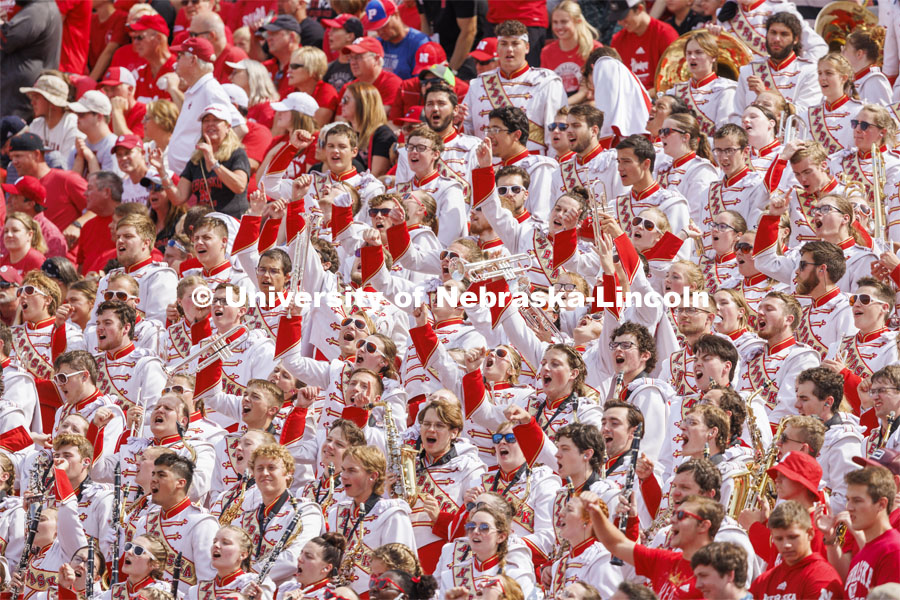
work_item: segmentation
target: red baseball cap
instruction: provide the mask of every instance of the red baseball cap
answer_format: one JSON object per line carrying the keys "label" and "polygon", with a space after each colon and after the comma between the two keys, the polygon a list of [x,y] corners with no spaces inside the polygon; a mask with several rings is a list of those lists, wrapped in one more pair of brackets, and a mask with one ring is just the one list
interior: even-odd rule
{"label": "red baseball cap", "polygon": [[358,37],[353,42],[342,49],[342,54],[347,54],[351,53],[362,54],[369,52],[373,52],[379,56],[384,58],[384,51],[380,42],[376,38],[365,36],[367,37]]}
{"label": "red baseball cap", "polygon": [[417,75],[424,70],[436,64],[444,63],[447,59],[446,54],[441,45],[434,42],[427,42],[418,48],[416,53],[415,64],[412,75]]}
{"label": "red baseball cap", "polygon": [[136,87],[136,81],[133,74],[129,70],[122,67],[111,67],[106,73],[103,80],[99,82],[99,86],[115,86],[123,83],[132,87]]}
{"label": "red baseball cap", "polygon": [[476,47],[469,55],[479,61],[485,62],[499,58],[498,57],[497,50],[498,38],[494,37],[487,38],[484,38],[478,43]]}
{"label": "red baseball cap", "polygon": [[172,46],[169,50],[174,53],[189,53],[206,62],[214,62],[216,57],[214,48],[210,42],[203,38],[197,37],[195,38],[187,38],[180,45]]}
{"label": "red baseball cap", "polygon": [[143,143],[140,137],[132,134],[118,136],[111,151],[112,154],[115,154],[116,149],[120,147],[131,150],[136,147],[143,149]]}
{"label": "red baseball cap", "polygon": [[422,106],[413,106],[407,111],[405,115],[397,120],[397,121],[405,123],[423,123],[422,117],[422,113],[425,107]]}
{"label": "red baseball cap", "polygon": [[819,495],[819,483],[822,478],[823,470],[815,458],[803,452],[788,452],[780,462],[768,470],[767,473],[771,479],[775,480],[778,473],[785,475],[789,479],[801,485],[817,496]]}
{"label": "red baseball cap", "polygon": [[390,17],[397,12],[397,7],[392,0],[370,0],[366,5],[362,19],[362,23],[366,31],[376,30],[384,27]]}
{"label": "red baseball cap", "polygon": [[158,14],[147,14],[141,16],[138,20],[130,25],[129,28],[134,31],[155,30],[167,36],[169,35],[169,28],[163,17]]}
{"label": "red baseball cap", "polygon": [[360,20],[352,14],[347,13],[343,13],[332,19],[324,19],[320,22],[327,27],[343,29],[348,32],[355,34],[356,37],[360,37],[364,35],[364,29]]}
{"label": "red baseball cap", "polygon": [[46,206],[46,189],[37,178],[30,176],[21,176],[14,184],[2,183],[2,188],[6,193],[11,194],[20,195],[42,206]]}
{"label": "red baseball cap", "polygon": [[0,279],[5,281],[16,285],[20,285],[23,281],[21,276],[16,269],[11,266],[4,266],[0,267]]}

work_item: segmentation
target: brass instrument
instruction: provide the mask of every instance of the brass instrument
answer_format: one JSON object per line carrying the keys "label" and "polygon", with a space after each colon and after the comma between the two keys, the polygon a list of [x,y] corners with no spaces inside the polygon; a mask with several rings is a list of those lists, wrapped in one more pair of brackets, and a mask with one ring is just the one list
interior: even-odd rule
{"label": "brass instrument", "polygon": [[747,497],[750,492],[752,485],[752,473],[746,469],[741,469],[731,476],[733,484],[733,488],[729,498],[728,506],[726,508],[726,514],[731,517],[736,519],[739,515],[746,505]]}
{"label": "brass instrument", "polygon": [[774,503],[774,487],[772,482],[768,475],[768,470],[773,466],[778,454],[778,447],[777,442],[786,424],[789,417],[785,417],[780,422],[774,437],[773,442],[764,457],[756,463],[752,473],[752,480],[745,500],[743,504],[742,510],[753,509],[757,506],[760,499],[766,499],[772,506]]}
{"label": "brass instrument", "polygon": [[248,468],[239,476],[240,482],[240,487],[239,491],[236,495],[232,495],[224,505],[219,518],[220,525],[225,526],[230,524],[238,515],[241,511],[243,502],[250,479],[250,469]]}
{"label": "brass instrument", "polygon": [[[217,360],[229,358],[232,354],[231,347],[249,336],[249,330],[239,323],[226,332],[218,335],[212,338],[190,353],[185,358],[166,370],[171,374],[175,373],[183,369],[189,365],[196,359],[205,354],[209,355],[200,362],[196,370],[200,371],[212,364]],[[229,342],[229,338],[236,333],[244,327],[243,334]]]}
{"label": "brass instrument", "polygon": [[641,532],[641,539],[644,544],[649,544],[660,530],[668,524],[676,509],[677,508],[671,503],[664,511],[660,512],[651,524],[646,529]]}
{"label": "brass instrument", "polygon": [[547,316],[544,310],[529,303],[520,308],[520,313],[528,326],[536,332],[545,331],[549,333],[551,338],[554,343],[564,343],[565,339],[563,335],[558,329],[551,319]]}
{"label": "brass instrument", "polygon": [[754,461],[761,460],[765,453],[765,448],[762,440],[762,436],[757,423],[754,417],[752,402],[773,384],[773,380],[767,379],[760,388],[748,396],[745,402],[747,413],[747,426],[751,437],[752,445],[754,449]]}
{"label": "brass instrument", "polygon": [[786,145],[792,142],[802,141],[809,139],[809,128],[806,122],[800,117],[796,115],[788,115],[785,121],[783,132],[783,143]]}
{"label": "brass instrument", "polygon": [[887,240],[884,206],[884,188],[886,181],[885,161],[881,151],[877,143],[873,143],[871,148],[872,166],[872,196],[874,216],[875,237],[883,241]]}
{"label": "brass instrument", "polygon": [[[847,38],[855,29],[870,30],[876,40],[883,49],[885,33],[884,27],[878,27],[878,18],[872,11],[851,0],[839,0],[830,3],[821,8],[815,22],[815,30],[828,44],[830,52],[840,52],[845,43]],[[876,63],[881,64],[883,56]]]}
{"label": "brass instrument", "polygon": [[883,449],[886,445],[891,434],[896,417],[894,411],[891,411],[888,417],[885,426],[883,426],[883,430],[880,435],[880,438],[876,447],[876,449]]}
{"label": "brass instrument", "polygon": [[847,531],[847,527],[845,523],[841,522],[836,526],[835,531],[835,544],[839,547],[843,545]]}
{"label": "brass instrument", "polygon": [[[600,223],[599,214],[606,214],[606,206],[608,198],[605,182],[597,181],[587,187],[589,196],[594,242],[598,247],[602,236],[602,231]],[[593,185],[601,185],[600,201],[599,204],[593,190]]]}
{"label": "brass instrument", "polygon": [[617,371],[613,386],[610,389],[611,393],[607,400],[614,400],[620,398],[622,391],[624,387],[624,371]]}
{"label": "brass instrument", "polygon": [[[468,278],[472,281],[481,281],[494,279],[500,277],[511,279],[527,273],[531,268],[533,260],[530,254],[526,252],[518,254],[468,263],[458,258],[451,260],[448,265],[451,278],[458,281]],[[512,266],[519,262],[520,266]]]}
{"label": "brass instrument", "polygon": [[132,423],[131,436],[135,437],[143,434],[143,430],[144,424],[146,407],[143,401],[142,387],[139,386],[135,406],[139,406],[142,410],[141,414],[137,423]]}
{"label": "brass instrument", "polygon": [[290,277],[290,283],[291,287],[295,293],[300,293],[305,267],[312,241],[313,229],[317,229],[322,214],[314,213],[310,211],[305,215],[305,225],[303,229],[297,237],[297,241],[292,259],[292,269]]}
{"label": "brass instrument", "polygon": [[[397,480],[392,491],[398,497],[402,497],[412,508],[418,497],[416,465],[415,461],[417,453],[414,449],[403,444],[398,430],[392,418],[392,411],[389,402],[379,402],[370,405],[371,409],[381,405],[384,409],[384,416],[387,452],[387,472],[396,474]],[[333,477],[331,485],[333,487]]]}
{"label": "brass instrument", "polygon": [[710,456],[710,449],[709,442],[707,441],[704,446],[703,453],[703,458],[708,460]]}
{"label": "brass instrument", "polygon": [[[655,90],[663,93],[677,84],[686,81],[690,78],[687,62],[685,58],[685,48],[688,38],[694,32],[689,32],[676,39],[664,52],[659,61],[654,78]],[[740,67],[750,63],[753,57],[752,52],[743,41],[732,35],[722,32],[717,37],[719,53],[717,59],[716,71],[718,75],[737,81],[739,77]]]}

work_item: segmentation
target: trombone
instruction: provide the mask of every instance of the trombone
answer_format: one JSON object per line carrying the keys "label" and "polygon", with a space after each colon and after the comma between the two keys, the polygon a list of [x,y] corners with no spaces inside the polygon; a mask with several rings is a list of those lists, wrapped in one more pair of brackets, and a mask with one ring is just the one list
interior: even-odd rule
{"label": "trombone", "polygon": [[886,240],[884,205],[884,186],[886,182],[885,163],[884,157],[877,143],[873,143],[871,148],[872,170],[872,192],[874,215],[875,237],[885,242]]}
{"label": "trombone", "polygon": [[783,143],[786,145],[792,142],[797,141],[808,140],[809,128],[806,122],[800,117],[796,115],[790,115],[786,120],[783,133]]}
{"label": "trombone", "polygon": [[[183,369],[196,359],[205,354],[210,353],[199,364],[196,370],[200,371],[212,364],[217,360],[223,360],[232,356],[231,348],[249,335],[249,331],[244,325],[239,323],[227,331],[212,338],[190,353],[185,358],[166,370],[171,375]],[[228,339],[243,328],[241,335],[232,340]]]}
{"label": "trombone", "polygon": [[515,278],[526,273],[530,270],[533,263],[532,256],[528,252],[468,263],[458,258],[451,260],[448,266],[451,278],[458,281],[468,278],[473,281],[482,281],[494,279],[499,277],[508,278]]}

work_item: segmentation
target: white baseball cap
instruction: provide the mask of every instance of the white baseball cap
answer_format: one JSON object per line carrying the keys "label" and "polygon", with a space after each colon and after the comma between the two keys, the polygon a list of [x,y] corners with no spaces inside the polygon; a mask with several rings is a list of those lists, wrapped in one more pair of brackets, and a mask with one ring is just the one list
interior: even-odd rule
{"label": "white baseball cap", "polygon": [[228,106],[221,104],[213,104],[206,107],[203,111],[200,117],[201,121],[206,115],[212,115],[221,120],[231,124],[232,113]]}
{"label": "white baseball cap", "polygon": [[224,90],[230,98],[231,102],[240,108],[246,109],[248,108],[249,100],[247,93],[238,85],[232,83],[222,84]]}
{"label": "white baseball cap", "polygon": [[77,102],[67,104],[70,110],[77,113],[97,113],[106,116],[111,115],[111,103],[109,99],[103,92],[96,90],[90,90],[85,92]]}
{"label": "white baseball cap", "polygon": [[292,92],[280,102],[275,102],[270,105],[275,112],[296,111],[314,118],[315,113],[320,107],[314,98],[305,92]]}

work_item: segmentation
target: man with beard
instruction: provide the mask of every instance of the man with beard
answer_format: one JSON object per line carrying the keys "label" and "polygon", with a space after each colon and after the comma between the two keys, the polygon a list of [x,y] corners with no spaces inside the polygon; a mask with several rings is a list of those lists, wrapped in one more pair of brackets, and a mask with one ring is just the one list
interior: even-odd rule
{"label": "man with beard", "polygon": [[558,169],[554,171],[551,185],[552,199],[579,186],[589,190],[597,201],[601,201],[601,194],[606,194],[607,210],[612,199],[624,192],[621,181],[616,172],[616,151],[607,150],[600,144],[599,137],[604,121],[604,115],[599,109],[586,104],[572,107],[565,118],[566,122],[566,134],[570,148],[574,153],[569,159],[561,162]]}
{"label": "man with beard", "polygon": [[679,307],[674,310],[678,330],[684,338],[684,347],[664,360],[660,374],[660,378],[671,383],[680,397],[698,392],[698,384],[694,376],[694,360],[693,347],[702,336],[712,333],[712,327],[717,311],[717,307],[713,295],[705,294],[706,302],[702,302],[698,296],[689,300],[688,305]]}
{"label": "man with beard", "polygon": [[[718,23],[724,31],[738,38],[748,46],[756,57],[765,57],[767,53],[766,39],[767,21],[771,14],[785,10],[801,19],[795,3],[776,0],[738,0],[731,11],[721,11],[717,16]],[[805,21],[801,21],[802,29],[801,41],[803,46],[799,56],[812,61],[822,58],[828,51],[827,44]]]}
{"label": "man with beard", "polygon": [[797,111],[802,111],[822,101],[821,89],[818,85],[817,67],[815,63],[798,56],[802,48],[801,38],[802,28],[801,19],[789,12],[778,12],[767,18],[765,23],[766,31],[765,47],[768,57],[761,57],[740,68],[737,91],[735,95],[734,112],[729,119],[732,123],[739,123],[744,110],[752,103],[760,92],[767,90],[777,90],[787,102],[794,105]]}
{"label": "man with beard", "polygon": [[[458,96],[455,90],[445,83],[439,82],[428,87],[424,94],[424,112],[425,124],[442,138],[444,147],[439,159],[439,168],[450,170],[464,180],[468,180],[468,174],[475,166],[474,149],[481,141],[476,137],[460,133],[453,124],[459,115],[460,109]],[[410,180],[414,175],[410,169],[407,148],[399,148],[398,153],[396,181],[403,183]]]}
{"label": "man with beard", "polygon": [[795,381],[801,371],[820,365],[820,355],[813,349],[797,341],[794,334],[802,315],[802,308],[794,297],[782,292],[772,291],[760,302],[757,317],[757,333],[766,343],[766,348],[742,366],[739,391],[752,393],[760,390],[760,397],[765,401],[770,423],[777,424],[784,415],[796,414],[795,404],[796,400]]}

